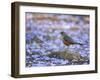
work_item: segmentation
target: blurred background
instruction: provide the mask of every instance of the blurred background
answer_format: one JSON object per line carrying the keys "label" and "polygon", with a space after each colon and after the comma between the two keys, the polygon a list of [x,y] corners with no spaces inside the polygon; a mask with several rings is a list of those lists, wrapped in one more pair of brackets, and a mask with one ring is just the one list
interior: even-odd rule
{"label": "blurred background", "polygon": [[[34,13],[28,12],[25,14],[26,18],[26,67],[44,66],[56,66],[73,65],[85,65],[89,64],[89,30],[90,24],[89,26],[90,17],[87,15],[80,15],[62,14],[44,13]],[[60,32],[62,32],[62,31],[66,33],[68,35],[76,42],[78,42],[83,44],[85,45],[81,45],[73,44],[75,45],[66,46],[61,38],[61,36]]]}

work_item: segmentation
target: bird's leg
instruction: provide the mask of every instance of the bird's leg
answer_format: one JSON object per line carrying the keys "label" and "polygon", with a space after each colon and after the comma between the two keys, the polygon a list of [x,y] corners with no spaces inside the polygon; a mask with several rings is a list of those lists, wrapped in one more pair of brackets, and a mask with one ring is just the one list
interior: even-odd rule
{"label": "bird's leg", "polygon": [[65,49],[69,49],[69,46],[64,45]]}
{"label": "bird's leg", "polygon": [[68,44],[67,49],[70,50],[72,49],[70,44],[69,46]]}
{"label": "bird's leg", "polygon": [[71,45],[67,46],[67,49],[70,50],[70,46]]}

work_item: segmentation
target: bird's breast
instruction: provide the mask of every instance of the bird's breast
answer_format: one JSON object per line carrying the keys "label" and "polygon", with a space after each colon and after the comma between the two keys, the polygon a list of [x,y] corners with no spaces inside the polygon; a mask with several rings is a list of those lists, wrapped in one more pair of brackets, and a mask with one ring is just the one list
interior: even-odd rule
{"label": "bird's breast", "polygon": [[66,45],[70,45],[70,42],[63,40],[63,43]]}

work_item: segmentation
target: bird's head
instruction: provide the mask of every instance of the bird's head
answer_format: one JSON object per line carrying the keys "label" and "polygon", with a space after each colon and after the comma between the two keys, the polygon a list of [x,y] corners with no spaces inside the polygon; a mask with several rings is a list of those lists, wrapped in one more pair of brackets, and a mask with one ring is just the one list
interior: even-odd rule
{"label": "bird's head", "polygon": [[61,36],[62,35],[66,34],[64,32],[60,32]]}
{"label": "bird's head", "polygon": [[61,35],[59,39],[63,40],[64,31],[63,33],[63,31],[59,33],[61,34]]}

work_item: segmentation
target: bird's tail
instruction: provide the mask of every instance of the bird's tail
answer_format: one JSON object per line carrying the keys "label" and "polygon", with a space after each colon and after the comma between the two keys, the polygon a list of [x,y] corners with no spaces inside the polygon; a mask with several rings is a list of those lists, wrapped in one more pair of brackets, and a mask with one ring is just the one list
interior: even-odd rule
{"label": "bird's tail", "polygon": [[81,45],[85,45],[82,43],[77,43],[77,44]]}

